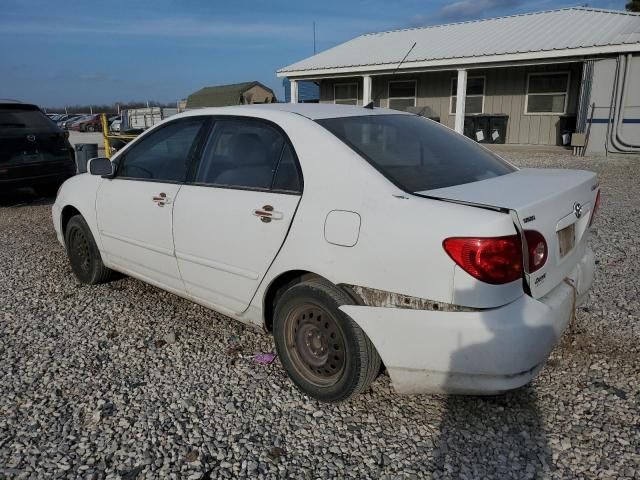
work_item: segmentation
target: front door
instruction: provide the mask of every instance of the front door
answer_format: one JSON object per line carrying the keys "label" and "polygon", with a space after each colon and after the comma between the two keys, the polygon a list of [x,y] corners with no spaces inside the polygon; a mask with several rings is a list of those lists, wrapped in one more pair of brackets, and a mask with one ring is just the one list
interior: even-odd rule
{"label": "front door", "polygon": [[196,148],[197,138],[205,123],[204,117],[191,117],[170,122],[140,139],[118,158],[115,178],[103,181],[98,191],[96,205],[98,226],[107,263],[120,270],[176,293],[184,293],[184,285],[180,277],[174,250],[172,234],[174,202],[185,179]]}
{"label": "front door", "polygon": [[177,196],[174,207],[174,239],[179,268],[188,293],[192,298],[217,310],[232,314],[242,313],[248,306],[260,282],[283,244],[300,198],[302,181],[294,151],[283,132],[271,124],[255,119],[234,119],[216,120],[195,173],[194,182],[183,187]]}

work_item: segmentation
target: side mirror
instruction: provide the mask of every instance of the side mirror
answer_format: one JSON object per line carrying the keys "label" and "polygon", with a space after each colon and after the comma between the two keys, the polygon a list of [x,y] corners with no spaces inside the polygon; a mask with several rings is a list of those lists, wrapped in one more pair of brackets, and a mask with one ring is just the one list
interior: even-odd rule
{"label": "side mirror", "polygon": [[92,175],[104,176],[108,176],[113,174],[113,165],[109,159],[102,157],[98,157],[89,160],[87,171]]}

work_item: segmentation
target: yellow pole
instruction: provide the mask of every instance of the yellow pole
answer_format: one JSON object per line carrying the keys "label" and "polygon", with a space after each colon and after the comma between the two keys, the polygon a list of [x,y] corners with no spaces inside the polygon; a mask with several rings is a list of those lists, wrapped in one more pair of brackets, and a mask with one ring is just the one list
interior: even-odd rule
{"label": "yellow pole", "polygon": [[109,139],[109,135],[107,118],[105,113],[101,113],[101,118],[103,138],[103,142],[105,151],[105,156],[110,159],[111,157],[111,151]]}

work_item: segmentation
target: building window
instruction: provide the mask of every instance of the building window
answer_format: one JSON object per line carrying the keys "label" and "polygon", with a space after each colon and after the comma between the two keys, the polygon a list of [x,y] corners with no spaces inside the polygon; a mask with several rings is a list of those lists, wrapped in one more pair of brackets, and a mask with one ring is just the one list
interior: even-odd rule
{"label": "building window", "polygon": [[390,81],[388,85],[388,108],[398,110],[405,111],[410,107],[414,107],[416,104],[416,98],[417,82],[414,80],[410,80],[406,81]]}
{"label": "building window", "polygon": [[525,111],[528,114],[562,114],[566,113],[569,84],[569,72],[564,72],[560,73],[528,73],[527,86],[526,104]]}
{"label": "building window", "polygon": [[[465,112],[467,114],[483,113],[485,89],[485,77],[468,77],[466,89]],[[456,114],[456,109],[457,83],[457,78],[452,78],[451,87],[450,114]]]}
{"label": "building window", "polygon": [[344,83],[340,84],[334,84],[334,104],[353,105],[357,105],[358,101],[358,87],[357,83]]}

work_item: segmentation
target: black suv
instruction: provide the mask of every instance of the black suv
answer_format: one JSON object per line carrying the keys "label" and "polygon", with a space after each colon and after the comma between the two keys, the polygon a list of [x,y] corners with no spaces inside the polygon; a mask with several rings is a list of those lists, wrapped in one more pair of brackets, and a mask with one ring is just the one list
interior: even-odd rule
{"label": "black suv", "polygon": [[33,187],[37,193],[46,196],[55,194],[58,187],[68,178],[74,175],[76,170],[74,152],[63,131],[34,105],[21,103],[0,101],[0,191],[4,191],[11,187]]}

